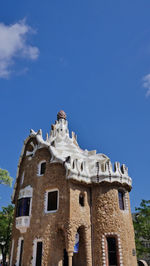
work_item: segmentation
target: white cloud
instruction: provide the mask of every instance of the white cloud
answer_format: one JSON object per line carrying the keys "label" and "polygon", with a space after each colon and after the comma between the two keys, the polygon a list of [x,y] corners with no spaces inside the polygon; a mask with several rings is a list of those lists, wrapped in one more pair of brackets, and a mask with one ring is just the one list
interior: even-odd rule
{"label": "white cloud", "polygon": [[12,71],[11,68],[14,63],[15,65],[15,59],[20,57],[25,58],[29,58],[27,59],[33,60],[37,59],[39,55],[39,49],[35,46],[28,44],[27,39],[27,35],[35,33],[30,26],[26,24],[25,20],[23,20],[11,25],[6,25],[2,23],[0,23],[0,78],[8,78]]}
{"label": "white cloud", "polygon": [[147,74],[147,75],[143,77],[143,87],[147,89],[146,96],[147,97],[149,97],[150,95],[150,74]]}

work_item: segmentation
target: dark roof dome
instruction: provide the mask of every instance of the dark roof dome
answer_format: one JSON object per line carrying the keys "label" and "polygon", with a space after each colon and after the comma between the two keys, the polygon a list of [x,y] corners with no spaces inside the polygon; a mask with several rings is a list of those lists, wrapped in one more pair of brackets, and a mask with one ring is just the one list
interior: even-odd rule
{"label": "dark roof dome", "polygon": [[62,110],[60,110],[57,114],[57,120],[64,119],[66,120],[66,113]]}

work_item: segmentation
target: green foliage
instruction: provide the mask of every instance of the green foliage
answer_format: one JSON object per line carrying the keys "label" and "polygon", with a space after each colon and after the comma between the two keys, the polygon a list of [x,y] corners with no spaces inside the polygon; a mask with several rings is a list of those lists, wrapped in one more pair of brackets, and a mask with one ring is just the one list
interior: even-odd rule
{"label": "green foliage", "polygon": [[11,186],[12,184],[12,178],[10,176],[8,171],[0,168],[0,184],[3,184]]}
{"label": "green foliage", "polygon": [[144,246],[144,242],[145,240],[150,241],[150,200],[142,200],[142,201],[139,208],[136,208],[136,213],[134,217],[134,221],[133,221],[135,232],[135,239],[137,252],[137,256],[139,259],[148,254],[150,254],[150,248],[148,248]]}
{"label": "green foliage", "polygon": [[0,211],[0,248],[2,253],[3,259],[3,263],[5,266],[6,258],[7,253],[8,255],[9,249],[9,248],[11,237],[12,223],[13,219],[14,207],[12,205],[8,205],[8,207],[2,207],[2,211]]}

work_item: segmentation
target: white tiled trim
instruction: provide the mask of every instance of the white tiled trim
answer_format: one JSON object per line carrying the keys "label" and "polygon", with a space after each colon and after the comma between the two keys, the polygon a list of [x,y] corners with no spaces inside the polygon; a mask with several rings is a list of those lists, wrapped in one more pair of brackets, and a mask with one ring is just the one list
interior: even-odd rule
{"label": "white tiled trim", "polygon": [[129,193],[125,192],[124,199],[125,207],[125,211],[129,211],[128,198],[128,194]]}
{"label": "white tiled trim", "polygon": [[118,242],[118,250],[119,262],[119,266],[123,266],[122,248],[121,247],[120,235],[118,233],[114,232],[108,232],[110,233],[105,233],[102,237],[102,258],[103,266],[106,266],[107,265],[107,261],[106,246],[106,238],[109,237],[116,237]]}

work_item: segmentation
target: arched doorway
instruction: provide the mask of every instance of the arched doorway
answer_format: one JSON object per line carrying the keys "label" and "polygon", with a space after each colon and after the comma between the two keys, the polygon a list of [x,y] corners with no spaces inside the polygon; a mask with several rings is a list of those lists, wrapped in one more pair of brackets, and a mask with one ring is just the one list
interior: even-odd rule
{"label": "arched doorway", "polygon": [[85,266],[87,265],[86,260],[86,251],[85,234],[85,230],[84,226],[82,226],[78,228],[77,232],[79,235],[79,244],[77,249],[77,245],[74,249],[74,254],[72,260],[72,266]]}
{"label": "arched doorway", "polygon": [[138,266],[147,266],[149,265],[145,262],[147,261],[141,260],[138,261]]}

